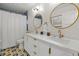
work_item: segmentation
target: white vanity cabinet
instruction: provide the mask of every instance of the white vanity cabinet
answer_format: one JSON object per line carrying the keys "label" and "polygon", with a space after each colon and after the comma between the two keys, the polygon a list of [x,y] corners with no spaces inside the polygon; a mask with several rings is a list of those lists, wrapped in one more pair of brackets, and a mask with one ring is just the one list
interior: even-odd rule
{"label": "white vanity cabinet", "polygon": [[32,56],[48,56],[49,54],[49,46],[45,43],[41,41],[38,41],[40,40],[27,36],[29,37],[25,36],[28,37],[24,39],[24,47],[27,52]]}
{"label": "white vanity cabinet", "polygon": [[[78,47],[75,46],[75,47],[73,47],[74,45],[73,42],[76,43],[77,46],[79,43],[75,41],[72,41],[72,44],[70,42],[69,45],[66,44],[66,45],[62,43],[59,43],[59,42],[52,40],[50,38],[44,35],[44,36],[43,35],[39,35],[39,34],[32,34],[32,33],[27,33],[26,36],[25,36],[26,38],[24,39],[25,41],[24,41],[25,43],[24,43],[24,47],[25,49],[31,56],[78,56],[79,54],[78,52],[79,50],[78,50]],[[65,38],[66,40],[67,38]],[[72,45],[73,44],[73,46]],[[28,38],[28,39],[27,39]],[[69,45],[70,45],[70,46]],[[71,46],[72,46],[72,47]],[[77,49],[76,49],[77,48]]]}
{"label": "white vanity cabinet", "polygon": [[69,52],[63,49],[56,47],[52,46],[54,45],[51,46],[47,43],[44,42],[37,39],[32,38],[34,37],[27,36],[29,37],[25,36],[24,41],[24,47],[27,52],[32,56],[73,56],[75,54],[70,52]]}

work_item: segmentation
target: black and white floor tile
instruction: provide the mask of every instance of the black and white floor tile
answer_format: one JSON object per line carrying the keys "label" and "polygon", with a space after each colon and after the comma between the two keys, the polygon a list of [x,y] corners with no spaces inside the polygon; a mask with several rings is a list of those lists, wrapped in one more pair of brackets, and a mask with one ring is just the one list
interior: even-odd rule
{"label": "black and white floor tile", "polygon": [[10,48],[6,48],[8,49],[1,50],[0,55],[1,56],[27,56],[27,52],[23,49],[19,49],[18,47],[12,47]]}

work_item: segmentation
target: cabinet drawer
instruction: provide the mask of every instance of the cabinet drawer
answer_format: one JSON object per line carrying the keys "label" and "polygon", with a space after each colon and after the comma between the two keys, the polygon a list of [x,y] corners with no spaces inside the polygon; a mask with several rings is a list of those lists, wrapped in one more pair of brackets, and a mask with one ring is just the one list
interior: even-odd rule
{"label": "cabinet drawer", "polygon": [[28,39],[31,43],[32,44],[37,44],[37,39],[31,38],[33,37],[28,37]]}
{"label": "cabinet drawer", "polygon": [[33,56],[37,54],[35,53],[37,49],[36,50],[37,46],[36,40],[37,42],[37,40],[32,39],[34,38],[28,37],[28,53]]}
{"label": "cabinet drawer", "polygon": [[38,43],[38,40],[30,37],[29,39],[28,37],[29,42],[31,42],[31,44],[35,47],[37,47]]}

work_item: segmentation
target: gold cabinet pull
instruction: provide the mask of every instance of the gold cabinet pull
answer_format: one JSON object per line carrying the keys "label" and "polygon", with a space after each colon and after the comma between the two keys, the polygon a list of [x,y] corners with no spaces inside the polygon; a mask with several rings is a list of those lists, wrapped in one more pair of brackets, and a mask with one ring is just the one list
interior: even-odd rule
{"label": "gold cabinet pull", "polygon": [[33,39],[36,40],[38,39]]}
{"label": "gold cabinet pull", "polygon": [[49,48],[49,54],[51,54],[51,48]]}
{"label": "gold cabinet pull", "polygon": [[35,48],[38,46],[34,45]]}
{"label": "gold cabinet pull", "polygon": [[37,53],[34,51],[33,53],[36,55]]}

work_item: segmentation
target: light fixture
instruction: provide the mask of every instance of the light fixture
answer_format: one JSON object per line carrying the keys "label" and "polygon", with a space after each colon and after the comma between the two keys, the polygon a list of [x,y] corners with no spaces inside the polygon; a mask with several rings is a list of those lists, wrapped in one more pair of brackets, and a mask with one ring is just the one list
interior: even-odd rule
{"label": "light fixture", "polygon": [[43,7],[40,5],[39,5],[32,9],[33,11],[34,12],[43,11]]}
{"label": "light fixture", "polygon": [[37,6],[31,10],[34,12],[38,12],[39,10],[39,6]]}

